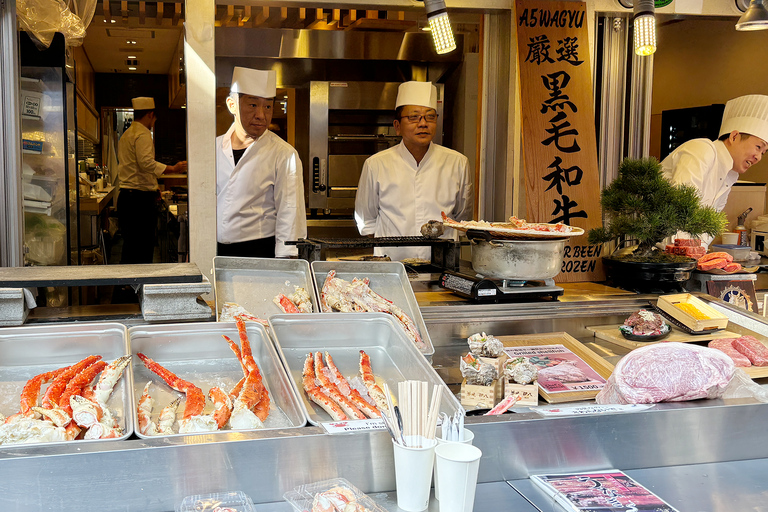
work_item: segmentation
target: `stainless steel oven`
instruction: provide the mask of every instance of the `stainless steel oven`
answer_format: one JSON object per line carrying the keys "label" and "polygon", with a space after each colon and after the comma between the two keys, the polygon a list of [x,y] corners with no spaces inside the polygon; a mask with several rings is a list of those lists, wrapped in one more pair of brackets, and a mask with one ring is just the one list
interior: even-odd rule
{"label": "stainless steel oven", "polygon": [[[399,82],[351,82],[313,81],[297,92],[297,104],[300,113],[304,107],[308,113],[306,126],[297,126],[297,147],[305,167],[305,187],[308,197],[309,214],[351,213],[360,175],[365,159],[378,152],[398,144],[400,140],[393,127],[394,109]],[[442,117],[444,86],[438,83],[438,126],[434,142],[442,143]]]}

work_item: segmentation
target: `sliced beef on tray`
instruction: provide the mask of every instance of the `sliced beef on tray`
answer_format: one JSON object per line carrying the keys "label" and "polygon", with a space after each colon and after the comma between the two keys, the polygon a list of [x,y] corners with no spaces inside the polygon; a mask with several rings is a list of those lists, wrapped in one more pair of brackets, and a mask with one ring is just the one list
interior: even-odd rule
{"label": "sliced beef on tray", "polygon": [[734,348],[733,344],[734,338],[723,338],[713,340],[708,343],[708,347],[722,351],[732,359],[737,367],[749,367],[752,365],[749,359],[744,355]]}
{"label": "sliced beef on tray", "polygon": [[717,258],[703,261],[703,257],[698,260],[698,269],[706,271],[725,267],[729,262],[724,258]]}
{"label": "sliced beef on tray", "polygon": [[768,366],[768,347],[752,336],[743,336],[734,340],[733,341],[733,347],[748,358],[753,365],[758,366]]}
{"label": "sliced beef on tray", "polygon": [[639,311],[633,313],[625,320],[624,325],[633,328],[633,333],[638,335],[651,334],[659,334],[665,323],[662,316],[649,311],[640,309]]}
{"label": "sliced beef on tray", "polygon": [[714,252],[706,254],[699,259],[700,262],[706,262],[715,259],[719,259],[721,258],[727,260],[728,263],[731,263],[733,260],[733,256],[725,252]]}

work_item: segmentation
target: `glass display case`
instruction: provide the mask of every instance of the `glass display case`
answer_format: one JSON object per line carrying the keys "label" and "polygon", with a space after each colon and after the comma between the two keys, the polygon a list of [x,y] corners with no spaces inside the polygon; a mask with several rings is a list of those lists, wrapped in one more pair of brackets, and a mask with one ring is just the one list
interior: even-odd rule
{"label": "glass display case", "polygon": [[48,49],[39,50],[25,33],[21,31],[19,43],[21,74],[20,82],[21,100],[23,208],[24,216],[24,265],[79,265],[78,200],[78,177],[76,163],[76,140],[74,62],[68,55],[63,36],[57,33]]}

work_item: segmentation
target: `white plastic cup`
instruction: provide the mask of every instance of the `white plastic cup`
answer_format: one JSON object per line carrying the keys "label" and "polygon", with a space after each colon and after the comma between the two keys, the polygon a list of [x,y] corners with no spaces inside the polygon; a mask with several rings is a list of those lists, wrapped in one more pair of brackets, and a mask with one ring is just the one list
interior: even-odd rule
{"label": "white plastic cup", "polygon": [[[407,448],[393,441],[396,479],[397,503],[399,508],[407,512],[420,512],[428,508],[429,502],[436,441],[419,436],[405,436]],[[422,446],[416,449],[415,446]]]}
{"label": "white plastic cup", "polygon": [[468,444],[453,442],[438,445],[435,449],[436,460],[441,496],[439,507],[439,512],[472,512],[473,508],[480,460],[482,453],[480,449]]}
{"label": "white plastic cup", "polygon": [[[445,441],[440,437],[436,439],[438,445],[454,442],[472,445],[473,443],[474,435],[469,429],[464,429],[464,441]],[[437,472],[437,463],[434,466],[434,477],[435,495],[435,499],[439,500],[439,486]],[[437,431],[442,434],[440,426]]]}
{"label": "white plastic cup", "polygon": [[739,242],[739,234],[734,232],[726,232],[721,235],[722,240],[722,244],[727,245],[737,245]]}

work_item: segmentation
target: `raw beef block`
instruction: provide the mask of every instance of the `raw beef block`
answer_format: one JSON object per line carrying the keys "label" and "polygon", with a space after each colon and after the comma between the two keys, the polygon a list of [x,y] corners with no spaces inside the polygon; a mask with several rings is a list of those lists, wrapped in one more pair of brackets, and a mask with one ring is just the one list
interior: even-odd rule
{"label": "raw beef block", "polygon": [[697,266],[699,270],[708,271],[717,268],[722,268],[726,266],[729,262],[724,258],[720,258],[712,259],[704,261],[704,256],[698,260]]}
{"label": "raw beef block", "polygon": [[742,354],[748,358],[753,365],[758,366],[768,366],[768,347],[753,337],[747,335],[733,340],[733,347]]}
{"label": "raw beef block", "polygon": [[700,239],[682,239],[678,238],[674,240],[674,245],[679,246],[700,247],[702,242]]}
{"label": "raw beef block", "polygon": [[732,255],[724,252],[714,252],[705,255],[699,260],[700,262],[705,261],[709,261],[709,260],[722,258],[727,260],[728,263],[732,263],[733,259]]}
{"label": "raw beef block", "polygon": [[728,264],[724,267],[723,268],[724,271],[729,272],[734,272],[738,271],[742,269],[742,265],[739,263],[734,262]]}
{"label": "raw beef block", "polygon": [[596,397],[597,404],[631,404],[654,403],[668,401],[684,401],[705,398],[718,398],[722,396],[734,373],[735,367],[733,360],[722,351],[696,345],[677,342],[667,342],[641,347],[632,351],[621,359],[614,369],[605,386]]}
{"label": "raw beef block", "polygon": [[744,355],[734,348],[732,344],[735,338],[724,338],[712,340],[708,343],[708,347],[720,350],[729,356],[734,362],[737,367],[747,367],[751,366],[750,360]]}

